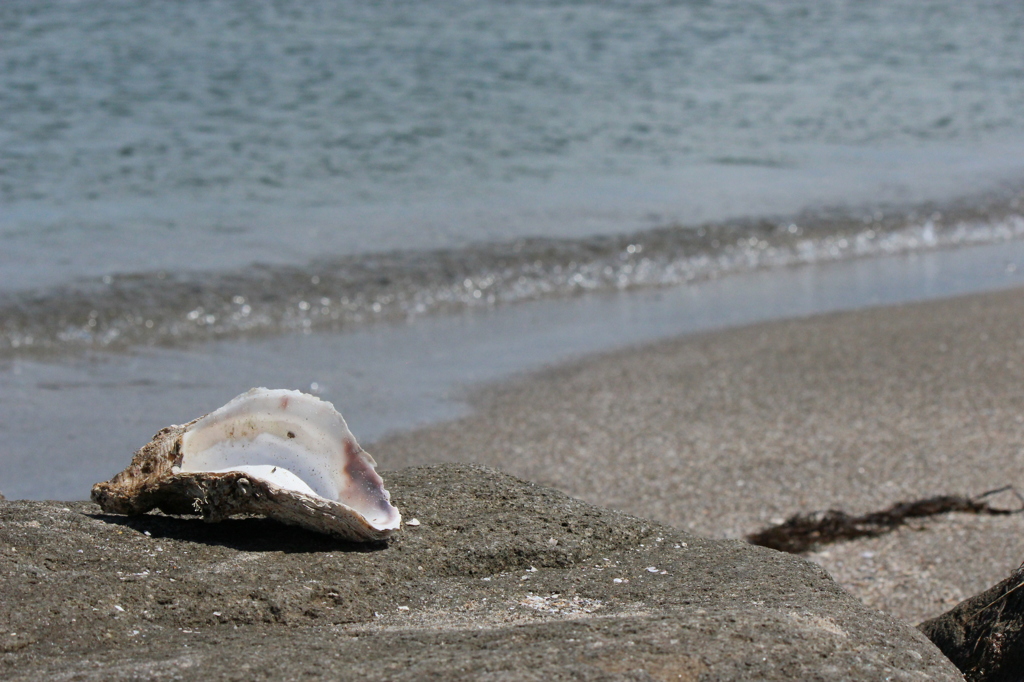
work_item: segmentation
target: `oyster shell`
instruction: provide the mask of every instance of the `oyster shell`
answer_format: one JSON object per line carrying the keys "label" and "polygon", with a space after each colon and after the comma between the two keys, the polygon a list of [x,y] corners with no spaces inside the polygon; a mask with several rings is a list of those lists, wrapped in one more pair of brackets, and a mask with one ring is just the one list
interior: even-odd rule
{"label": "oyster shell", "polygon": [[130,466],[110,480],[92,486],[92,498],[106,513],[141,514],[156,508],[171,514],[201,514],[211,522],[238,514],[261,514],[280,521],[354,541],[384,540],[401,526],[401,515],[392,504],[372,457],[361,449],[341,416],[330,403],[297,391],[254,387],[217,410],[184,425],[168,426],[135,453]]}

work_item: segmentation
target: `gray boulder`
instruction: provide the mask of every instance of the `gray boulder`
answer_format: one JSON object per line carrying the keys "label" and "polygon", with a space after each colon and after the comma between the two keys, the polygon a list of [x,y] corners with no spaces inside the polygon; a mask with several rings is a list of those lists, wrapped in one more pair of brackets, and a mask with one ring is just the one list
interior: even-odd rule
{"label": "gray boulder", "polygon": [[492,470],[466,465],[442,465],[383,474],[405,521],[417,519],[388,544],[354,545],[260,518],[234,519],[215,524],[154,514],[132,517],[105,515],[94,504],[10,501],[0,507],[0,678],[108,680],[159,678],[195,679],[510,680],[959,680],[962,676],[918,630],[865,606],[841,590],[820,568],[800,558],[738,542],[698,538],[675,529],[588,504]]}

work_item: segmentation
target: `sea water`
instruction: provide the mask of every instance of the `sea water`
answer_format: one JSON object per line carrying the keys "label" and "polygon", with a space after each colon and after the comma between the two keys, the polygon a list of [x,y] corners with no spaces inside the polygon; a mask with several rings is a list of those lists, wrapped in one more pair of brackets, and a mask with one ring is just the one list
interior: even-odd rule
{"label": "sea water", "polygon": [[[1006,244],[1024,235],[1024,10],[1018,2],[812,1],[436,2],[9,0],[0,8],[0,372],[48,363],[37,398],[97,352],[117,376],[150,348],[202,362],[217,355],[210,345],[391,329],[397,339],[410,324],[448,324],[467,311],[500,311],[542,300],[586,307],[581,298],[684,287],[739,273],[977,244]],[[232,378],[211,366],[205,375],[224,397],[182,416],[193,416],[234,396]],[[97,416],[123,408],[117,401],[92,408]],[[416,421],[407,415],[387,423],[400,426]],[[12,432],[10,411],[0,428]]]}

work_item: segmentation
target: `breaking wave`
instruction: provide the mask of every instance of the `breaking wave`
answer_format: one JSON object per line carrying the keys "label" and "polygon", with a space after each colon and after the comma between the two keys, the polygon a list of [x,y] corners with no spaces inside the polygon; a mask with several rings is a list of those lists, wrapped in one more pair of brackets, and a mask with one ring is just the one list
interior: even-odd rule
{"label": "breaking wave", "polygon": [[1019,198],[980,206],[866,214],[838,211],[807,214],[788,220],[747,220],[693,227],[671,226],[626,235],[569,240],[536,238],[457,249],[395,252],[317,260],[301,266],[254,266],[223,273],[153,272],[119,275],[48,289],[0,295],[0,357],[72,355],[91,350],[123,351],[137,346],[176,346],[211,340],[273,334],[347,329],[375,321],[409,319],[429,314],[581,294],[678,285],[739,272],[1024,238],[1024,212]]}

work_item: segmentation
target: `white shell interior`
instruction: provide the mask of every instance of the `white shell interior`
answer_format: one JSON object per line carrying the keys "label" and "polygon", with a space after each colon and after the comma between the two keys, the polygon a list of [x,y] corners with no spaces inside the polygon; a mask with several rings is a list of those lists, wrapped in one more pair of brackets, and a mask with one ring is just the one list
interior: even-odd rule
{"label": "white shell interior", "polygon": [[378,530],[398,529],[401,518],[375,469],[374,459],[359,447],[343,418],[330,403],[298,391],[279,389],[253,388],[196,422],[182,437],[180,472],[243,472],[281,488],[342,503],[357,512]]}

